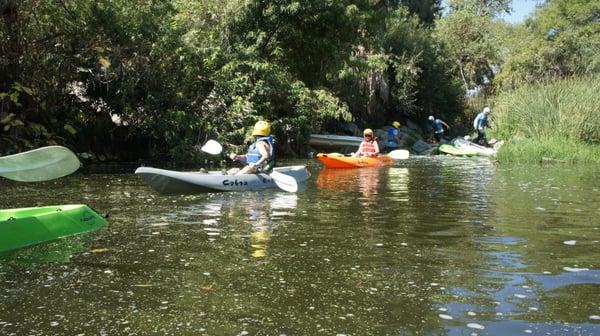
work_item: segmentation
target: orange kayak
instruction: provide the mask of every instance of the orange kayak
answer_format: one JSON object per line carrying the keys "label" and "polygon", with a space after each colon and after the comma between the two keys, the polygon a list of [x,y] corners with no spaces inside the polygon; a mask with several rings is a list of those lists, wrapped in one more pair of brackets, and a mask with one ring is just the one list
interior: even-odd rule
{"label": "orange kayak", "polygon": [[345,156],[341,154],[337,153],[317,153],[317,159],[323,163],[326,168],[350,168],[373,167],[383,166],[387,165],[391,165],[395,163],[395,160],[390,157],[386,155],[380,155],[376,157],[359,157]]}

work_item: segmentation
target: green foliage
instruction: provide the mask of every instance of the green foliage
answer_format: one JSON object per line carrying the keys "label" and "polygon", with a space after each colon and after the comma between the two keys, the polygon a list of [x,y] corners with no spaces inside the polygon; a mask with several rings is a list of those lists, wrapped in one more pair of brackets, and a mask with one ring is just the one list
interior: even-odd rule
{"label": "green foliage", "polygon": [[462,93],[450,71],[450,66],[444,51],[431,34],[431,29],[423,25],[417,16],[410,13],[406,7],[393,8],[365,11],[364,34],[357,38],[357,43],[351,56],[345,61],[344,65],[338,72],[338,79],[333,86],[340,97],[348,102],[351,112],[362,125],[376,127],[408,116],[424,120],[428,114],[444,112],[451,116],[460,109],[460,98]]}
{"label": "green foliage", "polygon": [[[597,89],[600,85],[600,76],[588,78],[564,80],[542,85],[526,85],[516,90],[500,94],[496,99],[493,117],[495,128],[494,135],[503,139],[511,139],[512,144],[505,149],[511,153],[504,157],[513,157],[520,160],[541,160],[541,156],[570,161],[600,162],[598,147],[600,143],[600,117],[598,110],[600,99],[597,93]],[[538,148],[533,144],[538,144]]]}
{"label": "green foliage", "polygon": [[600,2],[596,1],[576,0],[554,0],[548,2],[539,8],[530,19],[521,25],[508,29],[504,36],[505,50],[503,58],[502,70],[498,76],[499,85],[503,88],[513,88],[528,83],[552,79],[565,78],[575,75],[581,76],[600,72],[600,22],[597,18],[600,14]]}
{"label": "green foliage", "polygon": [[432,25],[441,12],[441,0],[401,0],[400,3],[408,8],[410,12],[416,14],[419,18],[421,22],[428,25]]}
{"label": "green foliage", "polygon": [[231,12],[226,22],[227,42],[239,56],[257,58],[287,66],[293,76],[312,86],[327,81],[327,75],[333,72],[349,52],[359,26],[355,16],[359,7],[348,0],[333,1],[310,0],[301,2],[295,1],[263,1],[254,0],[244,2]]}
{"label": "green foliage", "polygon": [[[271,63],[259,62],[244,62],[232,61],[224,66],[218,74],[219,78],[215,93],[219,96],[216,100],[224,102],[220,109],[227,109],[227,114],[220,117],[216,115],[212,122],[220,122],[219,129],[228,142],[238,142],[242,140],[250,140],[249,134],[255,122],[261,118],[271,121],[273,133],[280,144],[288,144],[291,150],[301,148],[301,144],[306,142],[312,130],[320,128],[324,122],[331,119],[349,121],[352,117],[348,112],[348,108],[328,91],[324,89],[312,90],[300,81],[294,81],[286,70]],[[234,96],[233,100],[227,96]],[[243,130],[241,134],[237,130]]]}
{"label": "green foliage", "polygon": [[460,107],[459,101],[462,93],[451,73],[451,65],[444,57],[445,51],[432,36],[432,30],[424,29],[416,18],[401,10],[396,10],[388,19],[386,33],[383,43],[383,50],[387,50],[390,54],[389,60],[390,70],[394,76],[391,81],[392,105],[404,114],[425,119],[427,115],[434,113],[451,115],[459,111]]}
{"label": "green foliage", "polygon": [[[493,118],[498,128],[493,132],[496,137],[511,140],[498,157],[505,161],[532,161],[539,162],[545,159],[588,162],[599,162],[597,147],[599,140],[600,128],[597,110],[598,102],[596,88],[599,84],[597,75],[600,61],[600,24],[597,19],[600,12],[600,3],[596,1],[584,1],[550,0],[539,7],[534,15],[521,25],[513,26],[496,19],[496,15],[510,10],[510,1],[449,0],[450,14],[439,21],[435,35],[443,42],[451,57],[455,72],[463,81],[465,89],[480,89],[481,95],[469,98],[463,119],[469,121],[474,111],[479,111],[494,89],[496,94]],[[568,78],[590,76],[579,80]]]}
{"label": "green foliage", "polygon": [[557,135],[563,138],[594,144],[600,144],[600,120],[598,110],[600,99],[597,93],[597,89],[600,85],[600,76],[589,78],[565,80],[543,85],[528,85],[518,89],[500,94],[496,99],[495,106],[494,119],[499,126],[497,132],[502,138],[519,137],[542,139]]}
{"label": "green foliage", "polygon": [[511,6],[512,0],[487,0],[483,1],[479,0],[448,0],[447,2],[449,7],[452,12],[467,11],[475,14],[481,16],[492,16],[504,13],[508,13],[512,10]]}
{"label": "green foliage", "polygon": [[23,0],[15,3],[14,10],[1,14],[0,52],[0,145],[12,151],[57,142],[70,146],[90,159],[120,155],[122,159],[134,159],[140,156],[176,159],[182,161],[202,159],[192,147],[212,136],[228,143],[243,143],[256,119],[270,120],[281,149],[291,154],[305,150],[309,133],[326,131],[330,125],[349,120],[375,127],[400,116],[420,116],[442,109],[454,114],[459,108],[460,93],[450,72],[445,51],[431,37],[431,25],[440,8],[440,0],[417,1],[407,0],[387,2],[358,1],[286,0],[268,1],[210,0],[197,2],[152,0],[140,2],[121,0],[103,0],[84,2],[76,0],[48,1]]}
{"label": "green foliage", "polygon": [[472,1],[467,1],[470,5],[457,6],[455,10],[440,20],[436,28],[436,37],[443,42],[449,53],[454,72],[463,82],[465,89],[473,89],[477,87],[489,85],[495,75],[493,67],[498,61],[498,47],[495,43],[493,33],[497,20],[492,15],[495,10],[481,10],[479,6],[473,5]]}

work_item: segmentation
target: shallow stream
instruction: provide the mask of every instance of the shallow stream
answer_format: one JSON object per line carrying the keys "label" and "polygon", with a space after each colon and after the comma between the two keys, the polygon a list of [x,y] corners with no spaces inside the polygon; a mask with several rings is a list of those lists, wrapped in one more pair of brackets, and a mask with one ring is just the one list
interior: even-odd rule
{"label": "shallow stream", "polygon": [[83,203],[110,215],[108,228],[83,236],[68,238],[0,255],[0,335],[600,335],[600,166],[499,166],[486,159],[439,157],[412,158],[382,169],[324,170],[316,160],[307,162],[312,175],[304,190],[294,194],[277,190],[164,197],[155,193],[127,168],[125,173],[77,173],[59,180],[30,184],[0,180],[0,209],[60,204]]}

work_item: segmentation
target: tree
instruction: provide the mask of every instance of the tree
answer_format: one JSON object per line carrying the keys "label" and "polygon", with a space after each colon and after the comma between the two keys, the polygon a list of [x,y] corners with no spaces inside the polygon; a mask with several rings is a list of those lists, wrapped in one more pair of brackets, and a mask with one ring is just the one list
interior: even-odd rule
{"label": "tree", "polygon": [[499,84],[506,88],[513,88],[529,82],[554,79],[593,74],[600,72],[600,23],[597,19],[600,15],[600,2],[596,1],[574,0],[552,0],[539,7],[529,19],[519,26],[511,28],[506,32],[505,49],[501,71],[498,77]]}
{"label": "tree", "polygon": [[495,69],[498,63],[498,46],[494,38],[494,27],[499,24],[495,16],[503,12],[510,12],[510,0],[488,0],[484,1],[474,0],[449,0],[450,13],[439,21],[437,27],[437,38],[443,42],[451,56],[454,66],[455,73],[462,78],[465,89],[474,89],[479,87],[490,88],[495,76]]}
{"label": "tree", "polygon": [[426,25],[431,26],[434,22],[439,16],[441,12],[441,0],[397,0],[393,1],[388,1],[395,6],[394,9],[401,5],[405,6],[410,12],[415,14],[419,17],[420,21]]}
{"label": "tree", "polygon": [[510,13],[512,9],[511,6],[513,0],[447,0],[451,12],[468,11],[476,15],[485,16],[495,16],[504,13]]}

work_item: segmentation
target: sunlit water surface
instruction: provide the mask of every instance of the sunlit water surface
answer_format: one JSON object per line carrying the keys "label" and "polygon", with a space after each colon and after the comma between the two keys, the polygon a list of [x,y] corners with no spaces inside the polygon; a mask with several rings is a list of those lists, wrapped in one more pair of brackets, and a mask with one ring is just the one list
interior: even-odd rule
{"label": "sunlit water surface", "polygon": [[56,181],[28,184],[0,180],[0,209],[82,202],[110,215],[107,229],[78,237],[68,238],[0,255],[0,335],[600,335],[600,167],[575,166],[498,166],[485,159],[437,158],[413,158],[383,169],[323,170],[315,160],[308,163],[313,177],[297,195],[280,191],[224,193],[168,197],[157,195],[132,173],[94,174],[81,172]]}

